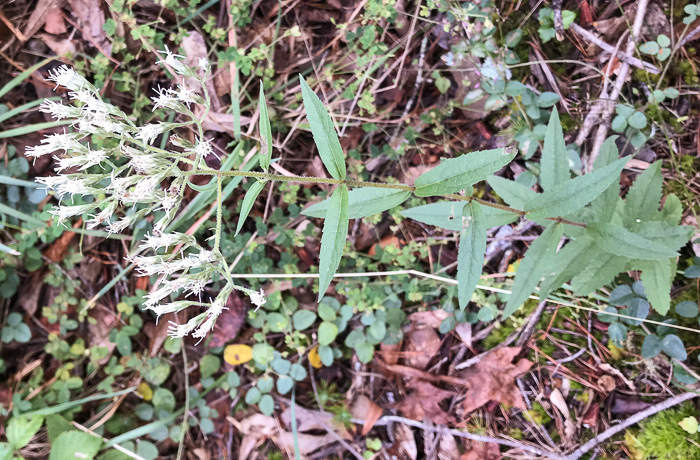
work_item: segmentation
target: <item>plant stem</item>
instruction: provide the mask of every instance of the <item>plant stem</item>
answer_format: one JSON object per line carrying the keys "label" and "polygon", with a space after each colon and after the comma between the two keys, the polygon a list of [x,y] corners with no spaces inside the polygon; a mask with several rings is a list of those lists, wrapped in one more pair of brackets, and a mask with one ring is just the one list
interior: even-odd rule
{"label": "plant stem", "polygon": [[219,250],[220,244],[222,224],[222,213],[223,203],[222,194],[222,176],[217,174],[217,200],[216,209],[217,213],[216,218],[216,227],[214,248],[216,252]]}
{"label": "plant stem", "polygon": [[[182,175],[188,177],[194,175],[204,175],[217,176],[219,182],[218,186],[220,192],[221,186],[221,178],[226,177],[244,177],[285,182],[312,183],[317,183],[339,185],[344,184],[350,187],[367,187],[399,190],[411,192],[415,192],[416,187],[399,183],[395,184],[387,183],[373,182],[314,177],[294,176],[288,176],[268,173],[264,172],[230,171],[221,171],[210,169],[199,169],[190,171],[183,171]],[[485,206],[516,214],[522,216],[526,216],[529,212],[516,209],[509,206],[491,202],[479,198],[459,195],[455,194],[447,194],[442,197],[468,202],[473,201]],[[558,217],[550,217],[544,219],[583,228],[586,228],[586,224]],[[221,226],[217,225],[217,233]],[[220,212],[217,207],[217,214]]]}

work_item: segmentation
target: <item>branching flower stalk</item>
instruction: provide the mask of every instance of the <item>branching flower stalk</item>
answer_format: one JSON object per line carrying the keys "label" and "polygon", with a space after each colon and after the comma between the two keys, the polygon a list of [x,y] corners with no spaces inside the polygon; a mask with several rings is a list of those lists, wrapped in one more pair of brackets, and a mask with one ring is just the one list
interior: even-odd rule
{"label": "branching flower stalk", "polygon": [[[106,227],[109,232],[120,232],[151,215],[154,219],[152,234],[146,235],[137,253],[127,257],[143,275],[161,277],[155,288],[146,296],[145,307],[159,316],[193,307],[204,310],[183,324],[172,323],[168,333],[173,337],[192,336],[201,340],[212,330],[234,289],[246,294],[256,308],[266,303],[264,292],[237,285],[220,250],[223,208],[222,185],[226,177],[242,176],[255,180],[244,197],[237,233],[261,190],[269,180],[338,185],[326,201],[327,211],[314,204],[316,216],[325,219],[319,266],[319,300],[339,265],[349,219],[372,214],[356,208],[350,212],[350,202],[362,195],[377,213],[402,203],[412,193],[420,197],[441,197],[465,204],[456,211],[461,215],[459,281],[460,308],[465,308],[477,283],[486,242],[487,220],[481,207],[488,207],[513,216],[525,216],[552,222],[525,257],[527,264],[540,267],[536,277],[526,270],[516,276],[513,294],[502,316],[509,317],[532,292],[542,277],[549,277],[542,289],[551,291],[579,273],[568,268],[562,272],[544,273],[563,235],[563,224],[576,228],[568,251],[558,251],[564,259],[605,234],[602,251],[626,264],[635,262],[629,246],[620,246],[608,226],[600,227],[593,218],[601,218],[605,226],[610,218],[606,213],[616,195],[601,196],[595,211],[582,221],[569,220],[574,214],[615,183],[625,163],[611,147],[603,164],[592,174],[570,180],[564,150],[555,147],[564,142],[558,117],[553,111],[544,145],[543,160],[548,166],[543,174],[543,194],[504,181],[491,184],[497,191],[512,195],[509,205],[517,193],[516,207],[489,202],[463,193],[513,160],[515,153],[502,149],[478,152],[448,160],[417,178],[414,185],[357,181],[346,178],[344,155],[331,119],[320,100],[302,78],[301,83],[304,104],[317,147],[331,178],[274,175],[268,171],[273,147],[263,90],[260,94],[261,172],[221,171],[207,167],[204,159],[215,152],[202,127],[211,106],[206,83],[211,65],[203,58],[194,69],[183,64],[178,56],[166,49],[162,62],[179,75],[198,82],[198,91],[181,84],[174,89],[157,88],[153,111],[161,107],[178,113],[184,121],[151,123],[138,127],[123,111],[103,100],[94,86],[67,65],[50,72],[49,80],[67,88],[74,105],[46,100],[39,109],[57,119],[72,119],[75,132],[49,135],[38,146],[27,148],[26,155],[35,158],[57,152],[56,176],[37,179],[56,193],[60,205],[50,212],[60,221],[87,214],[87,228]],[[189,181],[196,175],[208,175],[216,189],[216,223],[211,250],[201,246],[193,236],[168,230],[181,206],[186,188],[202,189]],[[675,250],[633,234],[634,246],[648,248],[637,269],[650,271],[663,268],[645,261],[672,258]],[[151,145],[161,135],[183,129],[194,130],[194,143],[174,133],[169,138],[169,150]],[[87,141],[92,135],[113,141],[114,147],[91,148]],[[225,283],[214,298],[203,298],[207,285],[221,279]],[[204,108],[199,118],[192,109],[194,103]],[[75,196],[92,197],[75,204]],[[655,219],[677,222],[662,214]],[[660,312],[669,307],[660,299]],[[639,227],[641,220],[630,221]],[[582,284],[588,290],[593,283]],[[614,232],[628,232],[623,227]]]}

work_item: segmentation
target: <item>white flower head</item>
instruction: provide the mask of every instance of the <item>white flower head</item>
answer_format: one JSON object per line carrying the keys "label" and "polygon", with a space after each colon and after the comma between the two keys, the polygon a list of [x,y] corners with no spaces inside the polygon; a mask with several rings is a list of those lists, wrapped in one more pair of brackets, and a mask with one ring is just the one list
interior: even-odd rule
{"label": "white flower head", "polygon": [[49,71],[49,76],[47,80],[55,82],[57,86],[62,86],[74,91],[78,91],[85,87],[89,87],[91,86],[88,81],[71,67],[65,65]]}
{"label": "white flower head", "polygon": [[256,310],[266,303],[265,295],[263,289],[261,288],[259,292],[252,291],[252,292],[253,293],[249,294],[251,302],[255,305],[256,305]]}
{"label": "white flower head", "polygon": [[198,60],[198,67],[205,71],[209,69],[210,64],[209,60],[205,57],[200,57]]}
{"label": "white flower head", "polygon": [[195,94],[194,90],[189,89],[184,85],[178,85],[178,89],[175,94],[179,101],[185,104],[189,107],[191,103],[196,103],[194,98]]}
{"label": "white flower head", "polygon": [[66,118],[77,118],[81,115],[81,111],[77,108],[72,106],[66,106],[59,102],[46,99],[40,106],[39,109],[40,112],[50,114],[54,119],[59,120]]}
{"label": "white flower head", "polygon": [[193,149],[187,149],[194,153],[197,158],[205,158],[212,153],[216,158],[220,160],[219,156],[214,150],[210,141],[205,139],[198,139],[198,141]]}
{"label": "white flower head", "polygon": [[92,204],[87,205],[67,206],[60,206],[48,212],[57,217],[58,217],[59,221],[63,221],[71,217],[78,216],[90,211],[90,210],[94,209],[96,205]]}
{"label": "white flower head", "polygon": [[159,96],[151,98],[154,104],[153,111],[157,110],[159,108],[169,108],[173,109],[177,108],[176,102],[179,102],[178,98],[175,93],[170,89],[164,89],[159,86],[156,91]]}
{"label": "white flower head", "polygon": [[146,144],[151,145],[158,136],[164,132],[164,128],[162,123],[155,123],[151,124],[147,124],[141,127],[136,136],[137,139],[139,139]]}
{"label": "white flower head", "polygon": [[116,210],[117,206],[117,200],[111,200],[105,208],[96,215],[93,216],[87,223],[87,228],[92,229],[96,228],[109,220],[113,215]]}
{"label": "white flower head", "polygon": [[216,322],[217,316],[209,315],[206,320],[202,323],[192,335],[192,337],[201,339],[196,343],[200,343],[213,328]]}
{"label": "white flower head", "polygon": [[186,324],[178,324],[171,321],[169,322],[168,335],[173,338],[183,338],[189,335],[201,322],[203,318],[203,315],[199,315],[189,320]]}
{"label": "white flower head", "polygon": [[175,54],[169,50],[166,45],[164,51],[159,51],[160,54],[164,54],[165,58],[162,60],[156,62],[159,63],[163,63],[170,67],[178,73],[182,75],[186,73],[187,67],[178,59],[183,59],[184,57],[180,55]]}
{"label": "white flower head", "polygon": [[225,310],[229,308],[225,307],[224,300],[218,297],[210,305],[207,314],[215,319]]}

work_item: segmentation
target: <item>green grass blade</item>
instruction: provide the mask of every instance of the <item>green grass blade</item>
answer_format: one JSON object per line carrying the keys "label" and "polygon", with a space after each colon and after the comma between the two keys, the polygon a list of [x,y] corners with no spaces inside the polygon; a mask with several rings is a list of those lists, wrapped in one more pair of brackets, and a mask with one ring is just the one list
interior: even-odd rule
{"label": "green grass blade", "polygon": [[30,75],[37,70],[52,61],[56,59],[56,57],[52,57],[41,61],[23,72],[13,79],[0,89],[0,99],[6,94],[13,89],[23,81]]}
{"label": "green grass blade", "polygon": [[0,132],[0,139],[5,138],[15,137],[24,135],[38,131],[55,127],[68,125],[73,122],[70,120],[59,120],[61,121],[44,122],[12,129]]}
{"label": "green grass blade", "polygon": [[22,105],[15,108],[1,115],[0,116],[0,123],[1,123],[13,117],[18,114],[41,104],[46,100],[51,100],[55,101],[61,99],[57,97],[51,97],[53,98],[41,99],[35,100]]}
{"label": "green grass blade", "polygon": [[10,185],[14,185],[22,187],[31,188],[38,188],[42,186],[42,184],[35,182],[29,181],[13,178],[8,176],[0,175],[0,184]]}
{"label": "green grass blade", "polygon": [[25,221],[40,226],[45,226],[46,224],[45,222],[37,218],[17,210],[3,203],[0,203],[0,214],[4,214],[9,216],[14,217],[19,220]]}
{"label": "green grass blade", "polygon": [[105,394],[94,395],[92,396],[52,406],[21,414],[24,417],[44,416],[59,413],[85,403],[116,397],[135,391],[136,387]]}

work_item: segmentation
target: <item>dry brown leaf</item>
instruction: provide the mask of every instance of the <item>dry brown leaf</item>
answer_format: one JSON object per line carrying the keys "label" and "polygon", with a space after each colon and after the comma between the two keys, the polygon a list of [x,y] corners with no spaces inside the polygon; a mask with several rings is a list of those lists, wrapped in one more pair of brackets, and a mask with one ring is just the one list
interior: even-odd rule
{"label": "dry brown leaf", "polygon": [[28,280],[25,280],[25,285],[34,287],[31,289],[20,289],[16,303],[19,304],[29,317],[33,317],[37,310],[42,290],[43,280],[46,274],[46,270],[40,270],[32,273]]}
{"label": "dry brown leaf", "polygon": [[406,351],[408,356],[408,364],[413,367],[419,369],[425,369],[432,358],[438,351],[440,347],[441,341],[434,329],[428,326],[421,324],[417,324],[410,332],[408,336]]}
{"label": "dry brown leaf", "polygon": [[469,413],[493,400],[523,410],[528,409],[515,382],[515,378],[523,374],[529,370],[533,363],[526,359],[522,359],[513,365],[513,359],[521,352],[521,347],[504,347],[487,354],[481,361],[465,370],[462,375],[467,383],[469,389],[463,404],[465,413]]}
{"label": "dry brown leaf", "polygon": [[440,402],[455,395],[455,392],[440,389],[425,381],[417,379],[414,379],[406,386],[413,391],[406,398],[395,406],[405,416],[412,419],[420,421],[427,419],[436,424],[451,424],[455,422],[454,417],[443,410],[440,406]]}
{"label": "dry brown leaf", "polygon": [[564,435],[567,445],[571,444],[574,438],[576,431],[576,427],[571,415],[567,404],[561,392],[556,388],[554,388],[549,397],[551,403],[560,411],[564,418]]}
{"label": "dry brown leaf", "polygon": [[363,436],[367,435],[377,421],[382,416],[383,411],[380,407],[364,395],[359,395],[353,403],[350,410],[354,418],[365,420],[361,434]]}
{"label": "dry brown leaf", "polygon": [[59,35],[66,33],[67,29],[66,24],[61,9],[64,0],[55,0],[46,11],[44,29],[48,34]]}
{"label": "dry brown leaf", "polygon": [[235,294],[231,294],[227,300],[226,309],[222,312],[217,321],[211,334],[212,338],[209,344],[210,347],[219,347],[223,346],[228,342],[234,339],[238,334],[246,319],[247,309],[247,304],[239,297]]}
{"label": "dry brown leaf", "polygon": [[54,5],[62,6],[64,0],[39,0],[39,2],[35,5],[31,14],[25,26],[23,33],[26,40],[30,39],[46,22],[49,10]]}
{"label": "dry brown leaf", "polygon": [[422,323],[427,326],[438,329],[443,321],[447,318],[451,316],[451,314],[442,309],[436,309],[438,310],[425,311],[412,313],[408,318],[410,320],[417,323]]}
{"label": "dry brown leaf", "polygon": [[[316,430],[325,431],[324,425],[327,427],[332,427],[342,438],[351,439],[352,437],[345,427],[334,419],[332,413],[310,410],[298,405],[297,405],[296,408],[297,431],[301,433]],[[291,429],[291,412],[290,408],[286,408],[282,413],[280,418],[286,428]]]}
{"label": "dry brown leaf", "polygon": [[459,460],[501,460],[502,458],[498,444],[471,441],[470,449],[461,456]]}
{"label": "dry brown leaf", "polygon": [[100,0],[68,0],[73,17],[77,20],[78,25],[84,38],[94,46],[99,47],[106,56],[111,56],[111,43],[107,38],[103,27],[105,23],[105,15],[102,9]]}
{"label": "dry brown leaf", "polygon": [[70,38],[62,39],[57,39],[52,36],[48,34],[41,34],[36,36],[39,38],[58,56],[62,56],[68,54],[75,54],[77,50],[74,43]]}
{"label": "dry brown leaf", "polygon": [[[68,247],[71,241],[76,237],[77,233],[73,232],[64,232],[60,237],[49,246],[49,248],[44,251],[43,255],[52,261],[58,263],[62,262],[68,252]],[[80,228],[82,225],[82,220],[80,217],[73,226],[73,228]]]}
{"label": "dry brown leaf", "polygon": [[460,455],[456,441],[453,435],[447,433],[443,433],[440,437],[438,448],[438,459],[457,459]]}
{"label": "dry brown leaf", "polygon": [[418,456],[418,450],[416,444],[415,437],[411,428],[407,425],[399,423],[394,426],[394,435],[396,440],[396,444],[399,450],[403,452],[411,460],[416,460]]}

